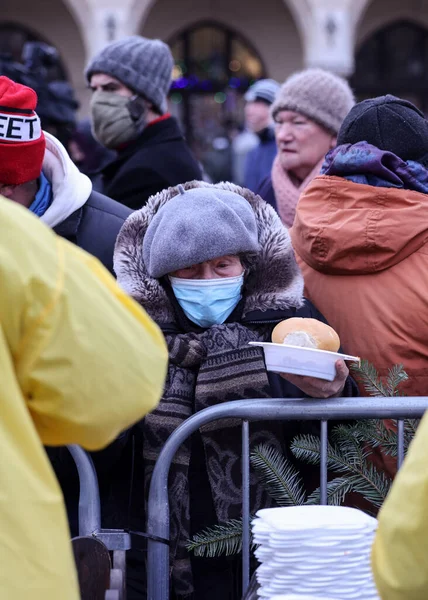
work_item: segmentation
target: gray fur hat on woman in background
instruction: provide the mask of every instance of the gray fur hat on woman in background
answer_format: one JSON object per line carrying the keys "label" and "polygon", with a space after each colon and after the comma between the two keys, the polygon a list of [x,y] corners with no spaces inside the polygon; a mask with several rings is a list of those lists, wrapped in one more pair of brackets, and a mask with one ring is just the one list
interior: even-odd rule
{"label": "gray fur hat on woman in background", "polygon": [[272,114],[274,118],[280,111],[287,110],[299,113],[314,121],[332,134],[337,135],[343,121],[355,103],[354,95],[348,83],[345,79],[325,70],[317,68],[313,68],[292,74],[282,86],[272,107]]}
{"label": "gray fur hat on woman in background", "polygon": [[111,43],[104,47],[89,63],[85,71],[85,75],[89,84],[93,74],[103,73],[114,77],[137,94],[142,96],[152,103],[162,115],[167,111],[167,96],[170,89],[174,62],[169,46],[160,40],[156,39],[150,39],[140,36],[131,36]]}

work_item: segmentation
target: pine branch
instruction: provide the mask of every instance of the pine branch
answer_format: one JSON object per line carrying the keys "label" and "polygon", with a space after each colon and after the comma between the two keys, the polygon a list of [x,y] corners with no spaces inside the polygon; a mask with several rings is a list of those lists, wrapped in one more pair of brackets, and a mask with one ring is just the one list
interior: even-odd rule
{"label": "pine branch", "polygon": [[[377,505],[381,504],[386,495],[385,489],[389,487],[391,482],[383,473],[379,473],[371,463],[370,465],[365,457],[361,463],[353,461],[353,457],[349,458],[346,454],[342,454],[338,448],[329,444],[327,451],[327,465],[330,469],[339,473],[350,480],[354,490],[363,494],[369,501],[373,501]],[[291,444],[291,450],[296,457],[312,464],[320,464],[320,440],[314,436],[299,436],[294,438]]]}
{"label": "pine branch", "polygon": [[[362,420],[357,423],[355,427],[357,427],[362,440],[367,444],[374,448],[379,447],[388,455],[393,457],[397,457],[398,449],[398,436],[397,431],[389,429],[384,426],[383,421],[377,420]],[[416,433],[420,420],[416,419],[406,419],[404,422],[404,445],[405,453],[407,453],[408,448]]]}
{"label": "pine branch", "polygon": [[382,505],[390,489],[392,482],[383,472],[378,471],[372,463],[365,463],[361,468],[360,472],[353,475],[349,480],[353,491],[359,493],[368,501],[372,503],[375,507],[380,508]]}
{"label": "pine branch", "polygon": [[406,419],[404,422],[404,450],[405,454],[406,454],[413,439],[416,433],[416,431],[419,425],[420,421],[419,419]]}
{"label": "pine branch", "polygon": [[345,425],[341,424],[334,427],[331,433],[331,439],[339,452],[346,456],[348,461],[354,465],[361,464],[368,455],[370,451],[364,450],[364,446],[365,440],[362,429],[358,425]]}
{"label": "pine branch", "polygon": [[361,364],[355,363],[351,363],[350,369],[352,372],[361,383],[369,396],[379,397],[380,396],[388,397],[389,395],[387,390],[383,384],[376,369],[371,363],[366,360],[361,360]]}
{"label": "pine branch", "polygon": [[[239,554],[242,549],[242,519],[232,519],[222,524],[207,528],[193,537],[186,545],[187,550],[194,553],[195,556],[202,557],[217,557],[223,555],[229,556]],[[252,535],[250,531],[250,542],[253,550],[255,546],[252,541]]]}
{"label": "pine branch", "polygon": [[[327,501],[328,505],[334,505],[338,506],[341,505],[345,498],[346,494],[352,491],[352,485],[348,478],[339,477],[327,483]],[[309,496],[305,504],[310,505],[320,505],[320,488],[318,488]]]}
{"label": "pine branch", "polygon": [[386,382],[386,387],[389,396],[394,396],[398,395],[398,388],[400,384],[410,379],[404,369],[403,365],[399,364],[392,367],[389,371]]}
{"label": "pine branch", "polygon": [[420,423],[420,419],[406,419],[405,422],[405,433],[413,438],[416,433],[416,431]]}
{"label": "pine branch", "polygon": [[279,506],[292,506],[304,504],[305,496],[302,481],[298,472],[292,464],[274,448],[265,444],[260,444],[251,453],[251,465],[257,473],[263,486],[272,498],[277,502]]}
{"label": "pine branch", "polygon": [[[316,436],[308,434],[296,436],[291,443],[290,448],[294,456],[298,459],[313,465],[320,465],[320,438]],[[328,455],[331,448],[329,443],[328,448]]]}
{"label": "pine branch", "polygon": [[[294,438],[291,443],[291,450],[295,457],[308,463],[314,465],[320,465],[320,439],[313,435],[301,435]],[[346,456],[342,456],[338,449],[330,444],[327,445],[327,466],[331,469],[343,473],[347,473],[352,472],[354,465],[351,459],[349,463]]]}
{"label": "pine branch", "polygon": [[398,439],[397,432],[386,428],[382,421],[371,420],[367,421],[362,421],[357,424],[365,443],[373,448],[380,447],[384,452],[390,456],[395,457],[397,456],[397,449]]}

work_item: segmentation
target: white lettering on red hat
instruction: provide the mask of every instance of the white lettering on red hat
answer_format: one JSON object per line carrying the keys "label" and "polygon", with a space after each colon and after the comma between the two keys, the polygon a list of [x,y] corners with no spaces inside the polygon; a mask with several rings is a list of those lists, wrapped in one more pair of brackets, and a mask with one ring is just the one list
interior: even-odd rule
{"label": "white lettering on red hat", "polygon": [[35,113],[31,116],[16,116],[0,112],[0,141],[3,140],[14,142],[28,142],[36,140],[40,138],[42,134],[40,119]]}

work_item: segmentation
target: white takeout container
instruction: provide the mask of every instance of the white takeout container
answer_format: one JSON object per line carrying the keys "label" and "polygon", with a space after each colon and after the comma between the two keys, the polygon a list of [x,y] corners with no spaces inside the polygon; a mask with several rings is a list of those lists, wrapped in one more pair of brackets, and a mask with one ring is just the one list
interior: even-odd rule
{"label": "white takeout container", "polygon": [[336,374],[335,364],[337,360],[360,362],[360,358],[353,356],[316,349],[268,342],[249,342],[250,345],[259,346],[264,349],[266,367],[268,371],[293,374],[313,377],[329,381],[334,381]]}

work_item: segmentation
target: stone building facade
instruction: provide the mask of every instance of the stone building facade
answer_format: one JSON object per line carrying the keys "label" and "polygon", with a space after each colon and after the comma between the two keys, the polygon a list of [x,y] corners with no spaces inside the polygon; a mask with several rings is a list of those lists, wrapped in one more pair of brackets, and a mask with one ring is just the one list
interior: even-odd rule
{"label": "stone building facade", "polygon": [[55,46],[61,55],[65,74],[74,87],[81,104],[81,114],[86,114],[89,95],[83,76],[83,69],[89,57],[109,41],[128,35],[139,34],[163,39],[171,44],[176,60],[171,106],[191,129],[191,121],[196,113],[205,123],[217,110],[229,112],[234,119],[242,104],[242,95],[252,80],[266,76],[282,81],[292,72],[306,66],[321,66],[349,78],[358,96],[363,97],[388,92],[405,95],[428,112],[428,0],[288,0],[119,0],[37,0],[37,6],[32,6],[32,0],[3,0],[0,21],[0,52],[5,46],[18,45],[25,39],[41,39]]}

